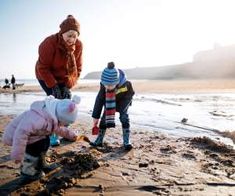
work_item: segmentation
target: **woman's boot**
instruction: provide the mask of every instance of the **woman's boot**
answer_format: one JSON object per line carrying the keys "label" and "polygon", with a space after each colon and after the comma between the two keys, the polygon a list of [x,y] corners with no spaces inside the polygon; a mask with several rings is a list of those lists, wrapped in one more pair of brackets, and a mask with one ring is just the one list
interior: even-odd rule
{"label": "woman's boot", "polygon": [[60,145],[60,141],[59,136],[53,133],[50,137],[50,146],[53,146],[51,147],[56,146]]}

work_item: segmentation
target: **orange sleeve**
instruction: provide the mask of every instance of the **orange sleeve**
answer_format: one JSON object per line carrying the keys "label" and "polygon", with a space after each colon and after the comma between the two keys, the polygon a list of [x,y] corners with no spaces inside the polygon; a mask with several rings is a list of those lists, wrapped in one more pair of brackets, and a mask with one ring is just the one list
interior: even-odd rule
{"label": "orange sleeve", "polygon": [[51,66],[52,68],[55,53],[55,49],[49,39],[46,39],[40,44],[39,49],[39,58],[37,64],[37,71],[40,76],[40,80],[41,78],[46,84],[48,88],[50,88],[56,85],[57,82],[51,72]]}

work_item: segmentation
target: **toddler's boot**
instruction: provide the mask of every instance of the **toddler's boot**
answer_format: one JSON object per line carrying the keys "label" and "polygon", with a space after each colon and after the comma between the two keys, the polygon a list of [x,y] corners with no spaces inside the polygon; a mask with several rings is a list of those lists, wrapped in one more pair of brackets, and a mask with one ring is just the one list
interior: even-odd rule
{"label": "toddler's boot", "polygon": [[39,165],[39,157],[35,157],[31,155],[26,153],[22,164],[21,167],[21,177],[26,180],[36,180],[44,176],[45,175],[42,171]]}
{"label": "toddler's boot", "polygon": [[103,141],[106,131],[106,129],[99,129],[99,133],[95,141],[96,142],[90,142],[90,145],[95,147],[99,146],[97,147],[102,147],[103,145]]}
{"label": "toddler's boot", "polygon": [[131,143],[130,142],[130,138],[129,140],[130,134],[130,130],[128,129],[123,128],[123,142],[125,150],[131,150],[133,147]]}

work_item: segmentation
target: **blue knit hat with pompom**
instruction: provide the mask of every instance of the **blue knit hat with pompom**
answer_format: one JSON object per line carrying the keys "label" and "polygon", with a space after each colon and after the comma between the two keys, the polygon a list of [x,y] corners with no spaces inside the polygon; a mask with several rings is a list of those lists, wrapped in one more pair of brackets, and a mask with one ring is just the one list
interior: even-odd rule
{"label": "blue knit hat with pompom", "polygon": [[118,69],[115,68],[115,66],[114,62],[109,62],[107,66],[103,71],[101,75],[101,83],[104,85],[117,85],[119,82],[119,73]]}

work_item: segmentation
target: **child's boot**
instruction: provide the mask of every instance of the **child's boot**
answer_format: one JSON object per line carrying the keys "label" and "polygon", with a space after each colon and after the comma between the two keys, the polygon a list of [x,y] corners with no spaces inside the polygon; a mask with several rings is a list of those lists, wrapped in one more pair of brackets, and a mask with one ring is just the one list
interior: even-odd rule
{"label": "child's boot", "polygon": [[123,128],[123,142],[125,150],[131,150],[133,146],[132,145],[130,142],[130,138],[129,140],[130,134],[130,130],[128,129]]}
{"label": "child's boot", "polygon": [[59,137],[55,134],[52,134],[50,137],[50,146],[56,146],[60,145],[60,141]]}
{"label": "child's boot", "polygon": [[102,147],[103,145],[103,139],[105,135],[106,131],[106,129],[99,129],[99,133],[95,141],[96,142],[90,142],[90,145],[96,147],[97,146]]}
{"label": "child's boot", "polygon": [[42,171],[39,165],[39,157],[30,156],[32,155],[26,153],[22,164],[21,167],[21,177],[25,180],[36,180],[44,176],[45,175]]}

